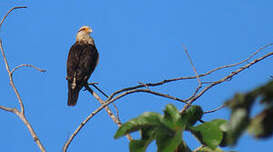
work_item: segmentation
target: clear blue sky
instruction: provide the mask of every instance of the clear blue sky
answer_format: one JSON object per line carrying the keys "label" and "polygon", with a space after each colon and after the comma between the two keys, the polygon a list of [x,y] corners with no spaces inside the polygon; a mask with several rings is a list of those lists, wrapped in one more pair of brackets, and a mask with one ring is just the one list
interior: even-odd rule
{"label": "clear blue sky", "polygon": [[[183,43],[188,48],[198,72],[202,73],[219,66],[237,62],[248,56],[258,48],[273,41],[273,8],[273,1],[265,0],[256,1],[230,0],[221,1],[217,0],[196,1],[176,0],[170,1],[156,0],[120,1],[106,0],[92,1],[52,0],[24,2],[6,1],[1,0],[0,5],[0,13],[1,19],[11,7],[25,5],[29,7],[12,13],[3,25],[0,34],[11,67],[25,63],[32,64],[48,70],[45,74],[31,69],[18,70],[13,77],[25,104],[26,115],[47,150],[51,152],[60,151],[64,143],[74,131],[85,117],[99,106],[98,102],[86,92],[81,92],[77,106],[72,108],[67,106],[66,61],[69,48],[74,43],[76,31],[83,25],[90,25],[93,29],[93,34],[100,56],[100,62],[90,80],[97,82],[102,89],[109,94],[119,89],[135,85],[139,82],[153,82],[176,77],[194,75],[193,71],[181,45]],[[117,127],[104,110],[88,123],[70,145],[69,151],[73,152],[88,151],[102,152],[109,151],[128,151],[128,143],[126,137],[115,141],[113,137]],[[268,81],[272,71],[273,63],[271,57],[238,75],[232,80],[210,90],[195,103],[201,105],[206,110],[213,109],[232,97],[235,92],[245,92]],[[11,113],[0,111],[0,151],[10,152],[27,151],[39,151],[23,123]],[[167,103],[173,103],[181,109],[182,105],[170,100],[145,94],[136,94],[124,98],[116,103],[119,109],[121,120],[124,122],[146,111],[162,112]],[[8,77],[1,55],[0,62],[0,88],[1,96],[0,105],[12,107],[19,107],[16,97],[9,85]],[[234,149],[243,152],[268,151],[272,149],[272,140],[257,141],[246,134]],[[159,91],[183,98],[187,98],[198,84],[195,80],[169,84],[161,87]],[[204,121],[216,118],[228,118],[229,111],[227,109],[205,116]],[[231,71],[222,71],[212,76],[207,80],[217,80]],[[186,134],[186,139],[192,148],[198,146],[197,142],[190,136]],[[154,151],[154,145],[148,151]],[[268,49],[263,52],[265,53],[273,50]]]}

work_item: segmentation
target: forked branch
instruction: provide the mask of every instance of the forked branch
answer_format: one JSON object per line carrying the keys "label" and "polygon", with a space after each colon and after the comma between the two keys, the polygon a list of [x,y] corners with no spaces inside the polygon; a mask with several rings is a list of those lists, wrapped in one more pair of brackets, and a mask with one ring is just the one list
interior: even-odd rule
{"label": "forked branch", "polygon": [[[26,118],[25,115],[25,111],[23,102],[17,89],[15,86],[12,75],[15,70],[21,67],[26,66],[32,67],[42,72],[43,70],[40,69],[35,67],[35,66],[27,64],[25,64],[18,66],[11,71],[6,57],[5,54],[2,43],[2,40],[0,40],[0,48],[5,64],[5,66],[9,76],[10,84],[17,97],[18,101],[20,105],[20,112],[18,109],[14,108],[10,108],[2,106],[0,106],[0,110],[1,109],[5,111],[11,112],[15,114],[21,119],[28,129],[33,138],[33,139],[41,151],[44,152],[46,151],[44,147],[40,141],[34,130],[29,122]],[[25,6],[21,6],[23,7],[15,7],[9,10],[8,12],[1,21],[0,25],[0,29],[5,20],[8,16],[13,10],[23,8],[28,8]]]}

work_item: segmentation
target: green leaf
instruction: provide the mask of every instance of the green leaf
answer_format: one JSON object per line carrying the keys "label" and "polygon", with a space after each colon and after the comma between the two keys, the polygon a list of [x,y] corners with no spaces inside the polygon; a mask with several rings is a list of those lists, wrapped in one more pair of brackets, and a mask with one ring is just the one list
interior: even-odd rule
{"label": "green leaf", "polygon": [[166,109],[164,111],[164,124],[170,128],[176,130],[180,130],[185,128],[185,122],[181,120],[181,116],[179,112],[175,106],[170,104],[169,103],[166,107]]}
{"label": "green leaf", "polygon": [[116,139],[129,133],[132,132],[139,130],[143,128],[145,128],[153,126],[158,126],[162,125],[162,119],[163,119],[161,115],[157,113],[151,112],[146,112],[138,117],[131,120],[122,125],[117,131],[114,137]]}
{"label": "green leaf", "polygon": [[147,140],[150,139],[154,139],[155,137],[154,138],[155,134],[154,136],[155,132],[154,129],[155,131],[154,127],[149,127],[147,128],[142,128],[140,131],[141,135],[141,139]]}
{"label": "green leaf", "polygon": [[187,119],[187,123],[188,127],[193,126],[196,122],[202,118],[203,112],[202,108],[200,106],[194,105],[192,106],[188,109],[186,111],[183,115],[182,113],[182,119]]}
{"label": "green leaf", "polygon": [[197,150],[198,151],[194,150],[197,152],[224,152],[222,149],[218,148],[214,149],[214,150],[208,147],[203,147]]}
{"label": "green leaf", "polygon": [[141,140],[135,140],[131,141],[129,146],[130,150],[130,152],[145,152],[149,144],[153,141],[155,137],[154,136],[154,131],[153,129],[155,128],[150,127],[148,128],[143,128],[140,130],[141,136]]}
{"label": "green leaf", "polygon": [[249,122],[249,112],[244,108],[237,108],[235,111],[234,109],[231,115],[230,122],[228,124],[228,129],[226,139],[228,145],[234,145],[236,144],[238,139],[242,134],[247,127]]}
{"label": "green leaf", "polygon": [[173,122],[174,122],[180,119],[180,115],[179,112],[175,106],[171,104],[168,104],[165,109],[164,112],[164,118],[165,118]]}
{"label": "green leaf", "polygon": [[147,148],[147,146],[151,143],[144,140],[133,140],[130,142],[129,149],[130,147],[130,152],[145,152]]}
{"label": "green leaf", "polygon": [[273,133],[273,107],[272,107],[265,110],[256,116],[252,119],[250,125],[249,123],[248,132],[251,134],[255,137],[258,138],[264,138],[271,137]]}
{"label": "green leaf", "polygon": [[259,92],[256,94],[260,94],[262,96],[261,103],[273,103],[273,81],[270,82],[263,86],[259,88],[258,88],[256,92]]}
{"label": "green leaf", "polygon": [[208,122],[206,122],[200,125],[194,127],[190,127],[190,130],[195,137],[197,137],[200,142],[205,145],[212,149],[215,149],[221,142],[223,138],[223,132],[221,128],[221,126],[228,122],[227,121],[222,119],[218,119]]}
{"label": "green leaf", "polygon": [[158,130],[156,132],[156,142],[158,149],[157,151],[160,152],[172,152],[178,147],[182,140],[182,130],[180,131],[172,131],[166,128],[158,128]]}

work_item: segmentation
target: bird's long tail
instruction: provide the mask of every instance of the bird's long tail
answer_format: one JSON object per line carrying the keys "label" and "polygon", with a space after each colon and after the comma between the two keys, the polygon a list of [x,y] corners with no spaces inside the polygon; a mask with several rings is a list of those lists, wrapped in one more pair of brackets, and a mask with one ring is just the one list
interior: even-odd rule
{"label": "bird's long tail", "polygon": [[69,83],[68,86],[68,106],[75,106],[77,102],[78,98],[79,90],[77,87],[73,89],[72,88],[70,85],[73,85]]}

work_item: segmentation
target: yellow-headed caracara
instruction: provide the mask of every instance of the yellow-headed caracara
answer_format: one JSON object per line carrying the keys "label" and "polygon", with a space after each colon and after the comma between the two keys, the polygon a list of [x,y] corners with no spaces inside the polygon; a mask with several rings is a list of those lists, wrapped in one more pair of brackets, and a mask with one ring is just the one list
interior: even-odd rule
{"label": "yellow-headed caracara", "polygon": [[68,106],[73,106],[77,103],[78,95],[81,89],[87,84],[88,80],[95,68],[98,62],[99,57],[93,38],[89,34],[93,32],[91,28],[87,26],[82,26],[79,30],[76,36],[76,41],[72,46],[69,51],[67,62],[67,70],[68,92]]}

